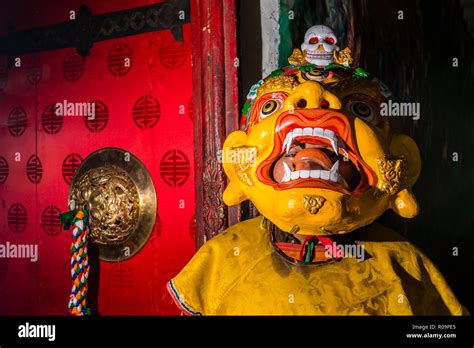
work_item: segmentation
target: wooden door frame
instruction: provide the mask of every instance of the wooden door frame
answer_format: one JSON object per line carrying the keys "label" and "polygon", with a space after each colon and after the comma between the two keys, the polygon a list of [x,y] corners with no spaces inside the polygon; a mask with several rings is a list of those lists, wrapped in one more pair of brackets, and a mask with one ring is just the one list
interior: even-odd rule
{"label": "wooden door frame", "polygon": [[195,162],[196,243],[198,248],[209,239],[240,220],[240,207],[228,207],[223,203],[222,194],[228,182],[222,167],[220,152],[226,135],[238,128],[240,114],[238,110],[238,70],[236,24],[236,0],[191,0],[191,20],[193,47],[192,59],[193,73]]}

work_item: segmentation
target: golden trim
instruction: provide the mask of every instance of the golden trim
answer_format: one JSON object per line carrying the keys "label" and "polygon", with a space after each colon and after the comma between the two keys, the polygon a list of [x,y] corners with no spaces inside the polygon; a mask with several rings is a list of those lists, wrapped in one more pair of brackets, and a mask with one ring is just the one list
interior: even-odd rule
{"label": "golden trim", "polygon": [[315,195],[308,195],[304,196],[304,201],[303,205],[306,210],[311,214],[317,214],[321,208],[324,204],[326,200],[324,197]]}
{"label": "golden trim", "polygon": [[250,186],[254,184],[249,174],[249,170],[252,165],[256,163],[257,155],[258,154],[257,147],[249,146],[243,146],[239,147],[235,147],[228,150],[229,158],[225,158],[225,162],[230,163],[234,166],[235,172],[240,181]]}
{"label": "golden trim", "polygon": [[351,55],[351,51],[347,46],[345,49],[338,51],[333,51],[333,54],[334,62],[340,65],[345,65],[343,66],[350,67],[353,63],[353,59]]}
{"label": "golden trim", "polygon": [[288,59],[289,64],[292,65],[300,65],[304,63],[306,59],[306,51],[301,52],[303,51],[299,50],[301,49],[295,48],[292,53],[290,57]]}
{"label": "golden trim", "polygon": [[298,81],[292,76],[277,76],[271,77],[266,79],[264,83],[258,88],[257,93],[257,98],[267,93],[272,92],[282,91],[290,93],[299,85]]}
{"label": "golden trim", "polygon": [[401,191],[406,180],[406,170],[407,162],[404,157],[392,158],[388,158],[384,157],[376,160],[381,177],[380,181],[377,185],[378,189],[387,194],[393,195]]}

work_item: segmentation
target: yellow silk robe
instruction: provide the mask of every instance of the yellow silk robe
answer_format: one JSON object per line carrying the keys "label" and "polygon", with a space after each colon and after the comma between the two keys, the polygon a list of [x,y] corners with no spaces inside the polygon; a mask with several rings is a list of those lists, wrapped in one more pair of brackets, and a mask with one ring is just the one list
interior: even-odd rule
{"label": "yellow silk robe", "polygon": [[262,216],[234,225],[202,246],[180,273],[168,283],[168,288],[177,305],[187,314],[202,315],[462,315],[468,313],[458,301],[443,277],[433,264],[420,250],[397,234],[378,224],[369,225],[359,239],[369,257],[360,262],[353,258],[345,258],[338,262],[321,265],[311,264],[291,264],[276,251],[262,222]]}

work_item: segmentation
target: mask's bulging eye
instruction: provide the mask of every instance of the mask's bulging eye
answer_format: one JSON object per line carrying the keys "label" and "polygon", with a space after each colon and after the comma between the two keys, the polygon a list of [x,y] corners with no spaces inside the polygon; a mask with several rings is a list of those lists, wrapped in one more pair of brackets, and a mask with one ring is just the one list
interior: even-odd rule
{"label": "mask's bulging eye", "polygon": [[353,113],[363,118],[368,118],[372,115],[372,111],[371,109],[366,103],[362,102],[355,102],[354,104],[353,102],[352,109]]}
{"label": "mask's bulging eye", "polygon": [[352,101],[347,105],[349,109],[352,113],[358,117],[362,118],[365,121],[371,123],[375,121],[376,115],[376,114],[372,108],[371,105],[363,101]]}
{"label": "mask's bulging eye", "polygon": [[379,113],[379,108],[377,105],[376,100],[366,95],[359,94],[355,94],[345,98],[343,102],[343,109],[360,118],[365,121],[374,125],[377,125],[380,120]]}
{"label": "mask's bulging eye", "polygon": [[278,101],[273,99],[266,101],[263,105],[260,112],[261,118],[263,119],[269,116],[275,112],[276,111],[280,109],[281,105],[282,104]]}
{"label": "mask's bulging eye", "polygon": [[317,37],[312,37],[314,38],[310,38],[309,41],[310,44],[317,44],[319,41]]}

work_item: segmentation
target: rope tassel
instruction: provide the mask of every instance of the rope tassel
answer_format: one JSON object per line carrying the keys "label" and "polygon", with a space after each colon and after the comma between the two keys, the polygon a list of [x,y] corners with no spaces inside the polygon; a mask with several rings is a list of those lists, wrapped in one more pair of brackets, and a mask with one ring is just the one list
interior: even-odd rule
{"label": "rope tassel", "polygon": [[90,311],[87,307],[86,302],[89,272],[90,268],[88,260],[87,247],[87,240],[89,232],[88,215],[86,210],[76,210],[63,213],[59,217],[65,230],[69,230],[73,225],[71,249],[71,275],[73,284],[68,305],[68,310],[71,315],[77,316],[90,315]]}

